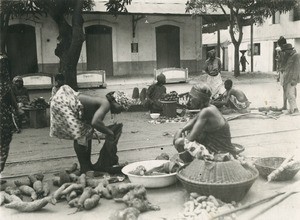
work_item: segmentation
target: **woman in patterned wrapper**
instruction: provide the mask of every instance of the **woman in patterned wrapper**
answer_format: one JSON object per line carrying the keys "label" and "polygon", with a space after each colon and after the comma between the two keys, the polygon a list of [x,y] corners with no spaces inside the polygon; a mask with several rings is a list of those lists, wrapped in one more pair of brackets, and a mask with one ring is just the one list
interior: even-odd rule
{"label": "woman in patterned wrapper", "polygon": [[[129,108],[131,101],[123,92],[112,92],[107,94],[106,98],[102,98],[91,96],[76,92],[72,88],[67,85],[63,85],[52,98],[50,105],[51,105],[51,117],[50,136],[53,136],[64,139],[70,139],[74,140],[74,147],[80,166],[81,174],[91,170],[113,173],[120,172],[122,167],[119,166],[117,152],[117,144],[122,132],[123,123],[106,126],[103,121],[106,115],[109,111],[113,114],[118,114]],[[94,129],[106,135],[105,143],[100,151],[98,161],[94,164],[91,163],[91,151],[93,131]]]}
{"label": "woman in patterned wrapper", "polygon": [[0,54],[0,176],[1,184],[3,184],[7,181],[1,179],[1,173],[3,170],[8,156],[10,145],[15,127],[13,121],[12,112],[17,111],[20,115],[24,112],[19,109],[17,104],[16,99],[12,90],[12,85],[9,72],[9,65],[7,56],[4,54]]}

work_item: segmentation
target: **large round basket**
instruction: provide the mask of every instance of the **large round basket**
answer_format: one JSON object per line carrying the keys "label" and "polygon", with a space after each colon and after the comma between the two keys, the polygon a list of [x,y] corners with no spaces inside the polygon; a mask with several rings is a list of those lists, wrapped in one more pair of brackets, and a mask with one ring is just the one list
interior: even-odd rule
{"label": "large round basket", "polygon": [[[257,170],[253,167],[247,166],[245,168],[249,174],[249,178],[246,180],[235,182],[226,183],[218,182],[205,182],[193,180],[182,175],[182,170],[189,165],[185,165],[179,169],[177,173],[177,177],[180,181],[185,189],[189,192],[196,192],[201,195],[205,195],[207,196],[212,195],[221,200],[225,202],[240,201],[242,200],[249,190],[257,178],[259,174]],[[225,162],[217,162],[220,163],[227,163]]]}
{"label": "large round basket", "polygon": [[[256,160],[254,164],[257,169],[258,170],[260,175],[264,178],[267,179],[268,175],[275,170],[282,164],[285,159],[286,158],[280,157],[268,157],[264,158],[261,158],[257,160]],[[300,165],[296,165],[284,170],[276,176],[273,180],[276,181],[286,181],[292,179],[297,173],[300,169]]]}

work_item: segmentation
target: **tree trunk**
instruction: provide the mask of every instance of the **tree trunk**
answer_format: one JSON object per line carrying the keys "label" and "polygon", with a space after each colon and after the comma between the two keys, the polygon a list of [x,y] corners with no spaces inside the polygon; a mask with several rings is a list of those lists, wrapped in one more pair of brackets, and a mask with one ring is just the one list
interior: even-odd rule
{"label": "tree trunk", "polygon": [[240,76],[240,70],[239,63],[240,65],[239,58],[239,49],[240,45],[241,44],[238,43],[234,44],[234,76],[236,77]]}
{"label": "tree trunk", "polygon": [[69,25],[64,16],[63,5],[59,5],[63,2],[58,0],[56,5],[49,13],[58,26],[59,34],[58,38],[59,42],[55,50],[55,55],[59,57],[60,63],[59,72],[65,75],[66,83],[75,90],[77,90],[77,66],[81,51],[83,42],[84,42],[83,23],[84,21],[82,15],[83,0],[76,1],[76,4],[72,16],[72,26]]}
{"label": "tree trunk", "polygon": [[79,0],[76,5],[72,16],[72,38],[69,50],[66,54],[68,56],[63,56],[63,59],[61,63],[63,65],[61,66],[62,72],[66,78],[66,83],[72,87],[73,89],[77,90],[77,65],[79,60],[82,47],[83,43],[85,39],[83,31],[83,26],[84,20],[82,16],[82,14],[83,0]]}

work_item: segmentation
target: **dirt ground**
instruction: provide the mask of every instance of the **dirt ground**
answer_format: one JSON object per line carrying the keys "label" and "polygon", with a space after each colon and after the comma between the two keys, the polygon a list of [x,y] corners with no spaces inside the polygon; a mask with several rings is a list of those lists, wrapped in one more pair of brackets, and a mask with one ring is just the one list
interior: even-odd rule
{"label": "dirt ground", "polygon": [[[77,162],[71,141],[54,139],[49,137],[49,127],[38,129],[28,128],[23,130],[20,134],[14,134],[7,165],[2,175],[8,178],[9,183],[30,173],[43,172],[48,182],[53,176],[53,172],[69,167],[72,163]],[[258,115],[250,117],[231,120],[230,124],[233,142],[241,144],[246,148],[244,155],[248,157],[285,156],[295,154],[299,157],[300,116],[289,116],[283,115],[277,120]],[[172,155],[176,153],[171,143],[174,132],[185,124],[185,122],[157,124],[151,124],[148,112],[125,112],[112,119],[108,115],[104,123],[121,122],[125,125],[118,146],[120,162],[129,161],[129,162],[152,159],[162,152]],[[275,75],[259,73],[244,74],[238,78],[232,77],[232,73],[223,73],[223,80],[230,78],[234,81],[234,86],[244,91],[251,103],[252,108],[271,106],[282,106],[282,91],[280,85],[276,82]],[[30,214],[20,213],[0,207],[0,219],[33,219],[37,218],[50,219],[107,219],[113,210],[119,209],[123,206],[112,201],[102,200],[100,206],[89,212],[82,212],[75,215],[69,215],[72,211],[64,202],[53,206],[48,205],[43,211]],[[162,207],[160,212],[147,212],[138,219],[152,220],[161,219],[177,219],[178,213],[183,210],[183,203],[188,197],[180,182],[170,187],[148,191],[150,201]],[[123,91],[130,95],[134,87],[141,89],[151,84],[153,80],[150,75],[143,78],[129,78],[107,79],[108,87],[104,89],[86,89],[79,91],[87,94],[102,97],[110,91],[119,90]],[[299,203],[299,196],[294,195],[289,199],[258,219],[293,219],[300,214],[297,210]],[[293,181],[281,183],[273,183],[266,185],[264,180],[259,178],[252,187],[242,203],[250,202],[271,194],[276,190],[299,179],[299,173]],[[205,76],[190,76],[188,83],[172,84],[166,85],[168,92],[173,91],[180,93],[187,92],[191,89],[192,85],[205,80]],[[30,99],[43,96],[47,101],[51,91],[30,91]],[[93,140],[92,161],[96,160],[103,141],[99,144]],[[246,212],[240,214],[238,219],[251,219],[252,212]],[[299,95],[297,99],[299,105],[300,101]]]}

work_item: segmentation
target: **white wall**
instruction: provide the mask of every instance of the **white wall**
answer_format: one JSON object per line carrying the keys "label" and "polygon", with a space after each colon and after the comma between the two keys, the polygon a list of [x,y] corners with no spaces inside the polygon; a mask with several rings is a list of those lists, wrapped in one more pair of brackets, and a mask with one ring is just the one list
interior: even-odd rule
{"label": "white wall", "polygon": [[[261,43],[261,55],[253,57],[253,65],[254,71],[269,72],[273,72],[273,43],[277,41],[281,35],[287,39],[288,43],[292,43],[299,53],[300,51],[300,21],[290,21],[290,13],[280,14],[280,23],[276,24],[272,24],[271,18],[267,19],[266,20],[263,25],[259,26],[255,25],[253,31],[253,43]],[[248,44],[250,44],[250,26],[248,26],[243,28],[243,40],[239,50],[248,49]],[[233,44],[229,44],[229,61],[228,65],[229,71],[234,71],[234,49]],[[245,56],[249,63],[251,59],[250,56]],[[247,71],[250,71],[250,63],[247,67]],[[227,29],[223,31],[228,31]],[[241,56],[241,54],[238,55]]]}

